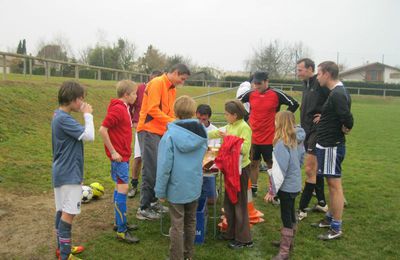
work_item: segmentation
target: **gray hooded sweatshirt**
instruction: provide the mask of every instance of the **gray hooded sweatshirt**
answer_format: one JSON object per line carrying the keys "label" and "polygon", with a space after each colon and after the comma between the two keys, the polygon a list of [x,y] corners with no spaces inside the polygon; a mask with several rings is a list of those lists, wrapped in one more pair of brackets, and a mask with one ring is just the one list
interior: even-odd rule
{"label": "gray hooded sweatshirt", "polygon": [[296,127],[296,133],[298,144],[296,148],[290,148],[285,145],[281,139],[275,145],[273,151],[273,165],[269,172],[271,184],[271,192],[276,195],[279,190],[286,192],[292,193],[296,193],[301,191],[301,165],[302,167],[305,151],[303,143],[305,136],[305,131],[300,127]]}

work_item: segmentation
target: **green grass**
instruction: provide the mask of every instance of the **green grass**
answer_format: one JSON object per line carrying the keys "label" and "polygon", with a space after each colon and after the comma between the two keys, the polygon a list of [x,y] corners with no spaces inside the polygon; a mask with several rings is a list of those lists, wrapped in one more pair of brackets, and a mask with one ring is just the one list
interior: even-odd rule
{"label": "green grass", "polygon": [[[345,235],[341,240],[326,242],[317,241],[316,236],[322,231],[310,228],[309,224],[320,219],[321,215],[313,213],[301,223],[299,233],[296,238],[296,246],[292,259],[395,259],[400,257],[398,242],[400,236],[399,215],[400,202],[398,189],[400,181],[399,169],[400,141],[400,99],[360,96],[354,96],[352,109],[355,120],[355,127],[347,139],[347,153],[344,165],[343,184],[349,205],[344,212],[344,229]],[[64,78],[52,78],[46,83],[42,77],[25,77],[11,74],[10,80],[0,82],[0,163],[1,189],[11,193],[21,193],[25,196],[51,191],[51,139],[50,124],[53,112],[57,105],[57,88]],[[204,245],[196,247],[195,259],[268,259],[278,251],[270,245],[271,241],[278,238],[281,224],[278,207],[262,203],[263,192],[266,188],[267,177],[262,173],[260,183],[260,193],[256,200],[256,208],[265,213],[266,222],[252,227],[255,246],[252,250],[232,251],[227,248],[225,243],[212,239],[212,219],[209,220],[207,239]],[[160,235],[159,223],[140,222],[140,229],[136,234],[142,239],[139,245],[132,246],[116,242],[112,231],[102,231],[86,243],[87,249],[81,256],[86,259],[166,259],[168,252],[169,239]],[[96,133],[96,141],[85,145],[85,182],[99,181],[105,185],[108,193],[112,191],[112,183],[109,177],[109,162],[105,156],[100,136]],[[90,80],[82,81],[88,88],[87,100],[94,108],[95,129],[98,129],[104,116],[110,98],[114,96],[113,82]],[[211,97],[210,102],[215,112],[223,112],[223,101],[234,97],[233,91],[225,94]],[[183,87],[178,89],[178,95],[186,94],[196,96],[207,92],[207,88]],[[39,253],[46,250],[46,245],[38,245]],[[131,207],[128,218],[134,218],[134,211]],[[222,115],[213,119],[222,122]],[[197,101],[207,103],[207,97]],[[296,98],[300,99],[300,93],[293,93]],[[112,222],[111,218],[99,221]],[[48,223],[50,229],[54,223]],[[74,115],[81,120],[81,115]],[[91,213],[83,211],[82,215]]]}

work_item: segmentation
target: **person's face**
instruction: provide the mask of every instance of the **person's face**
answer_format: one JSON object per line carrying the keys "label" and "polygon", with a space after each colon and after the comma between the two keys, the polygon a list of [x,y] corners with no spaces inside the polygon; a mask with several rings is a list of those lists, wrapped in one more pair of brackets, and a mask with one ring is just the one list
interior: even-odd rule
{"label": "person's face", "polygon": [[232,114],[226,111],[225,111],[224,115],[226,120],[229,124],[234,123],[236,120],[237,122],[237,116],[236,114]]}
{"label": "person's face", "polygon": [[136,91],[133,91],[129,94],[125,94],[125,97],[128,104],[134,104],[134,103],[136,100],[137,96]]}
{"label": "person's face", "polygon": [[203,115],[199,113],[196,113],[196,116],[197,118],[200,122],[201,123],[205,126],[208,127],[209,125],[209,116],[207,114]]}
{"label": "person's face", "polygon": [[329,77],[329,75],[326,71],[325,73],[320,69],[322,68],[318,67],[317,79],[320,85],[323,86],[327,86],[328,79]]}
{"label": "person's face", "polygon": [[84,102],[84,97],[80,97],[78,98],[77,98],[73,101],[71,103],[71,110],[75,112],[79,112]]}
{"label": "person's face", "polygon": [[260,92],[264,92],[268,87],[268,80],[264,80],[260,82],[254,82],[253,84],[255,88],[256,89]]}
{"label": "person's face", "polygon": [[186,80],[188,79],[189,75],[185,74],[181,74],[180,76],[177,70],[172,73],[171,72],[171,76],[170,80],[171,82],[174,86],[183,85]]}
{"label": "person's face", "polygon": [[302,80],[306,80],[312,77],[314,73],[311,66],[308,68],[305,67],[305,62],[300,62],[302,63],[297,64],[297,76]]}

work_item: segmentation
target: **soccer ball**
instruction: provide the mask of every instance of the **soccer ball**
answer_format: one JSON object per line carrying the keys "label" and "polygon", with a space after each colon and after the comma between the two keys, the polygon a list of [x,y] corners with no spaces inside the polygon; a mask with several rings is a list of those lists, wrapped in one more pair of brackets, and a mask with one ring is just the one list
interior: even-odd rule
{"label": "soccer ball", "polygon": [[95,198],[99,198],[104,195],[104,188],[100,183],[96,182],[95,182],[91,184],[90,185],[91,189],[92,187],[93,193],[93,197]]}
{"label": "soccer ball", "polygon": [[91,187],[87,186],[82,186],[82,195],[81,199],[83,203],[87,203],[92,199],[93,195],[93,191]]}

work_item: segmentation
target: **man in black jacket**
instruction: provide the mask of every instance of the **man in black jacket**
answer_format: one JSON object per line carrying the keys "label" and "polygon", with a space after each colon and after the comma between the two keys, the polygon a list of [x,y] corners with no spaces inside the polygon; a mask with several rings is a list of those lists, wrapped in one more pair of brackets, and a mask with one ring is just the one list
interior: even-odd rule
{"label": "man in black jacket", "polygon": [[312,197],[312,194],[315,188],[318,203],[314,206],[314,210],[326,213],[329,210],[325,200],[324,189],[324,179],[322,175],[317,176],[317,158],[315,152],[317,129],[317,125],[320,119],[322,107],[326,100],[329,94],[329,88],[321,87],[317,79],[317,75],[314,75],[315,71],[315,64],[310,58],[305,58],[297,61],[297,75],[303,82],[304,87],[302,95],[301,112],[301,127],[306,131],[306,138],[304,142],[306,153],[304,165],[305,167],[306,179],[299,205],[298,219],[302,220],[308,216],[306,210]]}
{"label": "man in black jacket", "polygon": [[342,218],[344,203],[344,199],[341,178],[342,171],[341,166],[345,156],[345,135],[349,133],[353,126],[354,121],[351,111],[351,99],[344,86],[338,79],[338,74],[339,70],[337,64],[330,61],[326,61],[318,65],[318,73],[317,78],[321,86],[327,87],[330,91],[328,98],[322,108],[321,117],[318,124],[317,131],[317,137],[316,152],[318,163],[318,174],[326,177],[329,189],[330,201],[329,210],[323,220],[315,224],[316,227],[329,227],[329,231],[325,234],[319,236],[318,238],[322,240],[329,240],[339,238],[342,234],[341,225],[342,227]]}

